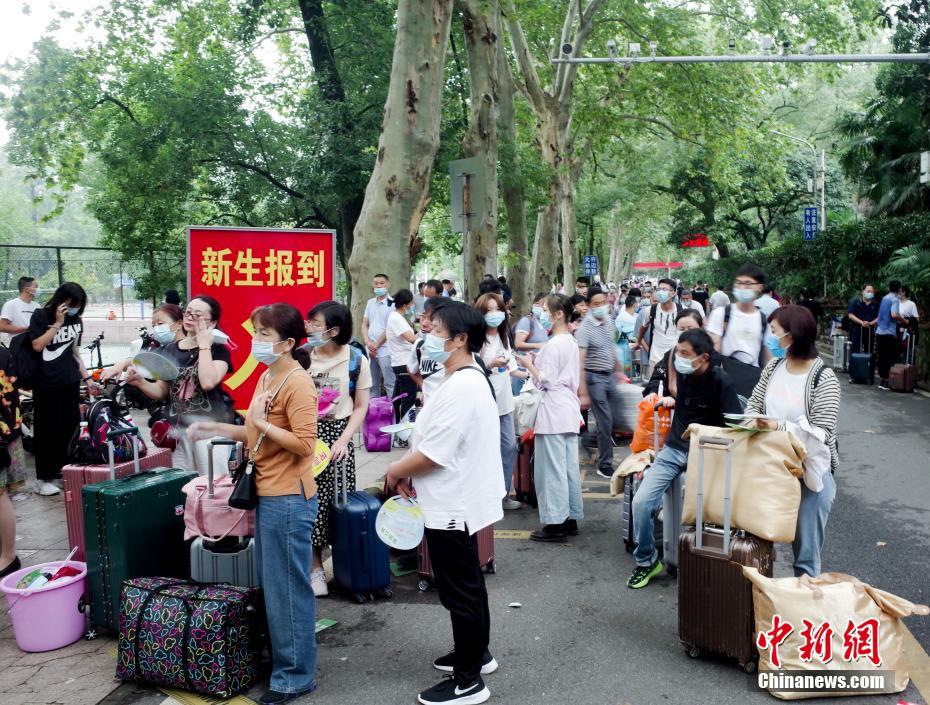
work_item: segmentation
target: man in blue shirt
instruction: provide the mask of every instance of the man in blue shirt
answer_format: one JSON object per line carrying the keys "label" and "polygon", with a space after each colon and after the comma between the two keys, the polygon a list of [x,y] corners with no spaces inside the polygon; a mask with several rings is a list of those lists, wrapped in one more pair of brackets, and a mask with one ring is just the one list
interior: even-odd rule
{"label": "man in blue shirt", "polygon": [[905,321],[899,312],[899,296],[901,285],[899,281],[893,279],[888,286],[889,291],[883,298],[880,304],[876,329],[877,351],[877,363],[879,380],[879,389],[887,390],[890,368],[894,363],[897,351],[897,323]]}

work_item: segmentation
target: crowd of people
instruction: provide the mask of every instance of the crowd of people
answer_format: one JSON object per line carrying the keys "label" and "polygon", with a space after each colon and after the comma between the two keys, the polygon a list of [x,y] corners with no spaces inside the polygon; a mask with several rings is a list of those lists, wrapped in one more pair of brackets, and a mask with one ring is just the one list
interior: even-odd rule
{"label": "crowd of people", "polygon": [[[530,535],[537,542],[563,542],[583,530],[579,435],[596,437],[595,473],[610,478],[615,471],[614,415],[621,403],[617,385],[636,383],[674,413],[668,439],[656,456],[632,502],[636,565],[626,585],[640,590],[664,570],[652,522],[667,489],[688,466],[689,443],[683,434],[691,423],[723,427],[725,414],[746,412],[765,416],[751,424],[790,431],[803,422],[824,448],[827,464],[805,469],[794,549],[795,574],[819,575],[825,531],[837,487],[832,473],[839,465],[836,438],[840,391],[837,375],[821,361],[816,345],[822,309],[807,290],[794,305],[781,298],[758,266],[740,267],[730,288],[685,285],[673,278],[627,280],[618,285],[578,277],[574,290],[536,293],[529,311],[517,312],[505,277],[485,276],[474,302],[461,302],[451,280],[432,280],[392,291],[388,275],[376,274],[356,341],[351,311],[338,301],[323,301],[304,313],[284,302],[262,306],[253,311],[251,355],[265,367],[246,415],[241,417],[221,385],[235,367],[220,328],[222,303],[206,295],[164,303],[153,311],[151,345],[179,370],[171,381],[151,380],[128,359],[112,367],[103,377],[120,379],[160,407],[160,414],[176,431],[173,464],[205,474],[216,437],[240,440],[255,460],[258,503],[255,534],[274,656],[270,688],[260,701],[265,705],[282,703],[316,688],[315,599],[329,594],[322,559],[330,543],[331,509],[336,493],[336,467],[344,468],[349,491],[355,488],[355,434],[363,425],[371,398],[386,396],[394,403],[395,421],[416,418],[411,438],[397,441],[407,452],[387,467],[386,490],[419,500],[439,598],[451,615],[455,650],[433,662],[453,676],[418,694],[421,703],[482,702],[490,695],[482,677],[498,667],[490,649],[490,617],[475,533],[525,506],[510,494],[518,452],[515,412],[525,384],[539,392],[534,423],[534,477],[540,527]],[[39,363],[32,391],[35,406],[36,466],[40,495],[58,493],[72,435],[80,420],[81,385],[99,391],[79,353],[87,295],[77,283],[64,283],[40,307],[34,278],[22,278],[19,297],[2,306],[0,332],[12,337],[25,333]],[[884,386],[902,334],[916,336],[917,312],[907,288],[893,281],[880,302],[871,284],[847,308],[853,349],[868,347],[874,330],[879,374]],[[15,521],[8,494],[25,480],[21,446],[10,441],[0,461],[0,576],[16,570]],[[16,408],[15,387],[3,378],[0,432],[17,425],[2,414]],[[331,465],[314,478],[311,459],[317,437],[331,448]],[[335,393],[335,401],[321,414],[317,401],[326,389]]]}

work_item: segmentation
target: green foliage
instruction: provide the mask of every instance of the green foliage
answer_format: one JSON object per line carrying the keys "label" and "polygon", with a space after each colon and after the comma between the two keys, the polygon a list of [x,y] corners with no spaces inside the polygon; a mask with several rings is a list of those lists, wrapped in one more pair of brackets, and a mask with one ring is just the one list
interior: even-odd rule
{"label": "green foliage", "polygon": [[930,245],[926,244],[921,246],[915,245],[904,247],[895,251],[885,270],[886,274],[897,278],[907,283],[915,291],[918,296],[925,296],[930,295]]}

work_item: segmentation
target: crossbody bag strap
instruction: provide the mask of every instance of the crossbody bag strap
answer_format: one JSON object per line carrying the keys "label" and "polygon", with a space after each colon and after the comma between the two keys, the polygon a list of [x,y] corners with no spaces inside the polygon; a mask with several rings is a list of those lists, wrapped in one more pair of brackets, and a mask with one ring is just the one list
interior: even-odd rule
{"label": "crossbody bag strap", "polygon": [[[269,409],[274,400],[287,381],[294,372],[300,371],[304,371],[303,368],[297,367],[288,372],[283,380],[273,392],[270,400],[269,401]],[[251,463],[256,458],[261,445],[267,433],[267,429],[260,434],[252,451],[250,457]],[[266,372],[262,379],[263,389],[265,391],[268,379],[268,372]]]}

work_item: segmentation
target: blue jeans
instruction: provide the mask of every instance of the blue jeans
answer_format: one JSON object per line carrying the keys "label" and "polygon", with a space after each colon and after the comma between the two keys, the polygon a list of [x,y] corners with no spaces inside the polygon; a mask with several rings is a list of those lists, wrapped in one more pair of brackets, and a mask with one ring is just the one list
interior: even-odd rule
{"label": "blue jeans", "polygon": [[518,452],[518,447],[513,417],[512,413],[499,416],[500,426],[500,448],[506,492],[510,493]]}
{"label": "blue jeans", "polygon": [[658,558],[658,552],[655,545],[654,526],[654,516],[662,504],[663,496],[676,477],[687,469],[688,452],[666,445],[661,449],[652,465],[645,471],[643,480],[632,502],[632,510],[634,526],[634,533],[637,545],[634,551],[634,557],[638,566],[650,567]]}
{"label": "blue jeans", "polygon": [[795,540],[792,544],[794,555],[794,570],[795,576],[806,574],[816,578],[821,572],[821,552],[824,540],[825,529],[831,508],[836,495],[836,486],[833,474],[828,472],[823,478],[823,489],[819,492],[813,492],[801,481],[801,499],[799,507]]}
{"label": "blue jeans", "polygon": [[310,581],[312,546],[311,532],[319,507],[316,495],[308,500],[302,495],[260,496],[256,516],[255,539],[272,647],[273,667],[269,689],[284,693],[300,693],[315,690],[316,651],[315,630],[316,619],[315,598]]}

